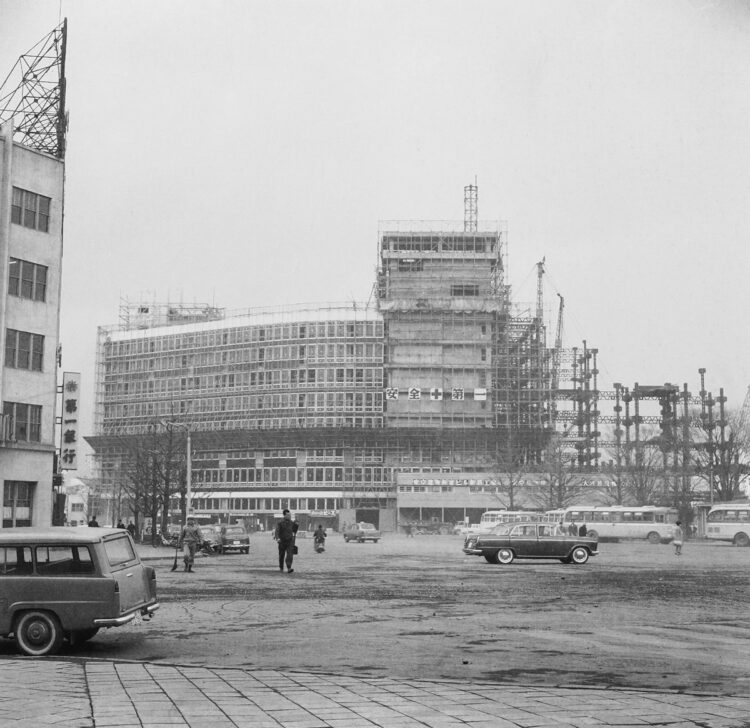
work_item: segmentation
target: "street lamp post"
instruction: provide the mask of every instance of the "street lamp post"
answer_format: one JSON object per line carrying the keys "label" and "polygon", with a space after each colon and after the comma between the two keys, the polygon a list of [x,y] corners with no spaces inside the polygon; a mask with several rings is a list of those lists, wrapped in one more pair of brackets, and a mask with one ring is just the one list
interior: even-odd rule
{"label": "street lamp post", "polygon": [[162,420],[162,424],[169,430],[176,428],[184,429],[186,433],[186,518],[192,516],[192,462],[191,439],[191,434],[190,425],[186,423]]}
{"label": "street lamp post", "polygon": [[186,515],[189,517],[192,513],[192,466],[191,443],[191,432],[188,425],[186,428]]}

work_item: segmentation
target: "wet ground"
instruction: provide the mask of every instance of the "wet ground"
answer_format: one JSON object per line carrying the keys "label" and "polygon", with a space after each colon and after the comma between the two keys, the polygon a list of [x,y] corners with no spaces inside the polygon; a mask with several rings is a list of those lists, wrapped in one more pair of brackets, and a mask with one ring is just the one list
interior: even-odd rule
{"label": "wet ground", "polygon": [[[162,608],[152,622],[102,632],[85,646],[62,654],[195,665],[309,670],[341,674],[491,680],[506,683],[569,685],[594,685],[750,694],[750,550],[721,544],[688,542],[678,558],[671,546],[634,542],[601,544],[600,555],[581,566],[547,562],[519,561],[504,567],[461,553],[462,538],[453,536],[386,537],[377,544],[344,543],[340,536],[331,535],[325,554],[313,554],[311,540],[300,539],[294,574],[279,573],[275,544],[268,534],[252,537],[250,555],[229,555],[198,559],[195,573],[170,572],[172,551],[142,548],[157,572]],[[0,654],[13,654],[12,642],[1,641]]]}

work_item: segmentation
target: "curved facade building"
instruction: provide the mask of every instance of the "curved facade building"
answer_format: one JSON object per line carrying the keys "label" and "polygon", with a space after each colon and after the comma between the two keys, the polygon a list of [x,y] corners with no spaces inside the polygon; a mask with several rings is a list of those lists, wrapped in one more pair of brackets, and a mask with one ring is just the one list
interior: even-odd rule
{"label": "curved facade building", "polygon": [[[94,436],[90,436],[102,485],[116,503],[127,502],[132,493],[133,461],[190,432],[192,509],[203,520],[245,520],[249,525],[269,527],[283,507],[290,507],[301,521],[373,520],[386,532],[406,520],[453,522],[475,517],[488,507],[498,507],[496,485],[502,458],[509,448],[529,459],[541,450],[552,428],[549,357],[542,318],[515,313],[504,278],[505,233],[499,224],[467,226],[463,223],[386,223],[381,231],[375,303],[307,306],[229,314],[208,306],[142,304],[122,307],[120,325],[99,329]],[[186,478],[175,476],[173,508]]]}

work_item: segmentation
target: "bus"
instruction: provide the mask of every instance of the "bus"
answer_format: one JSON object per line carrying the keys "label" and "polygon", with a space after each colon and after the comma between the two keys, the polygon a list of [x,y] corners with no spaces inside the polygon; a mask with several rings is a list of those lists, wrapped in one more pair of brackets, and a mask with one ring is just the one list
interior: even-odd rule
{"label": "bus", "polygon": [[727,503],[725,504],[717,504],[710,508],[706,521],[706,538],[715,540],[728,541],[738,546],[750,546],[750,503]]}
{"label": "bus", "polygon": [[537,511],[517,511],[499,510],[489,510],[482,514],[479,524],[473,524],[460,531],[466,535],[475,535],[478,533],[485,533],[489,531],[496,525],[503,523],[526,521],[539,521],[544,518],[544,514]]}
{"label": "bus", "polygon": [[645,539],[654,544],[667,543],[672,539],[672,528],[678,517],[678,512],[675,508],[655,506],[593,506],[577,505],[562,509],[548,511],[545,515],[545,520],[563,522],[563,527],[567,528],[572,521],[579,525],[585,524],[587,528],[587,535],[601,540],[618,539]]}

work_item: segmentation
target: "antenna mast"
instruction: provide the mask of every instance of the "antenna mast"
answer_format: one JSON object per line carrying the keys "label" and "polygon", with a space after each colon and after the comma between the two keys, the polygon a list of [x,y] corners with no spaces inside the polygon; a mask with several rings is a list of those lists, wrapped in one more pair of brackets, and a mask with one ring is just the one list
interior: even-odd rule
{"label": "antenna mast", "polygon": [[26,53],[21,56],[0,86],[0,122],[14,120],[13,138],[20,144],[64,159],[68,118],[65,109],[66,82],[65,75],[65,65],[67,30],[67,18]]}
{"label": "antenna mast", "polygon": [[478,229],[478,187],[475,180],[475,185],[464,186],[464,232],[476,232]]}

